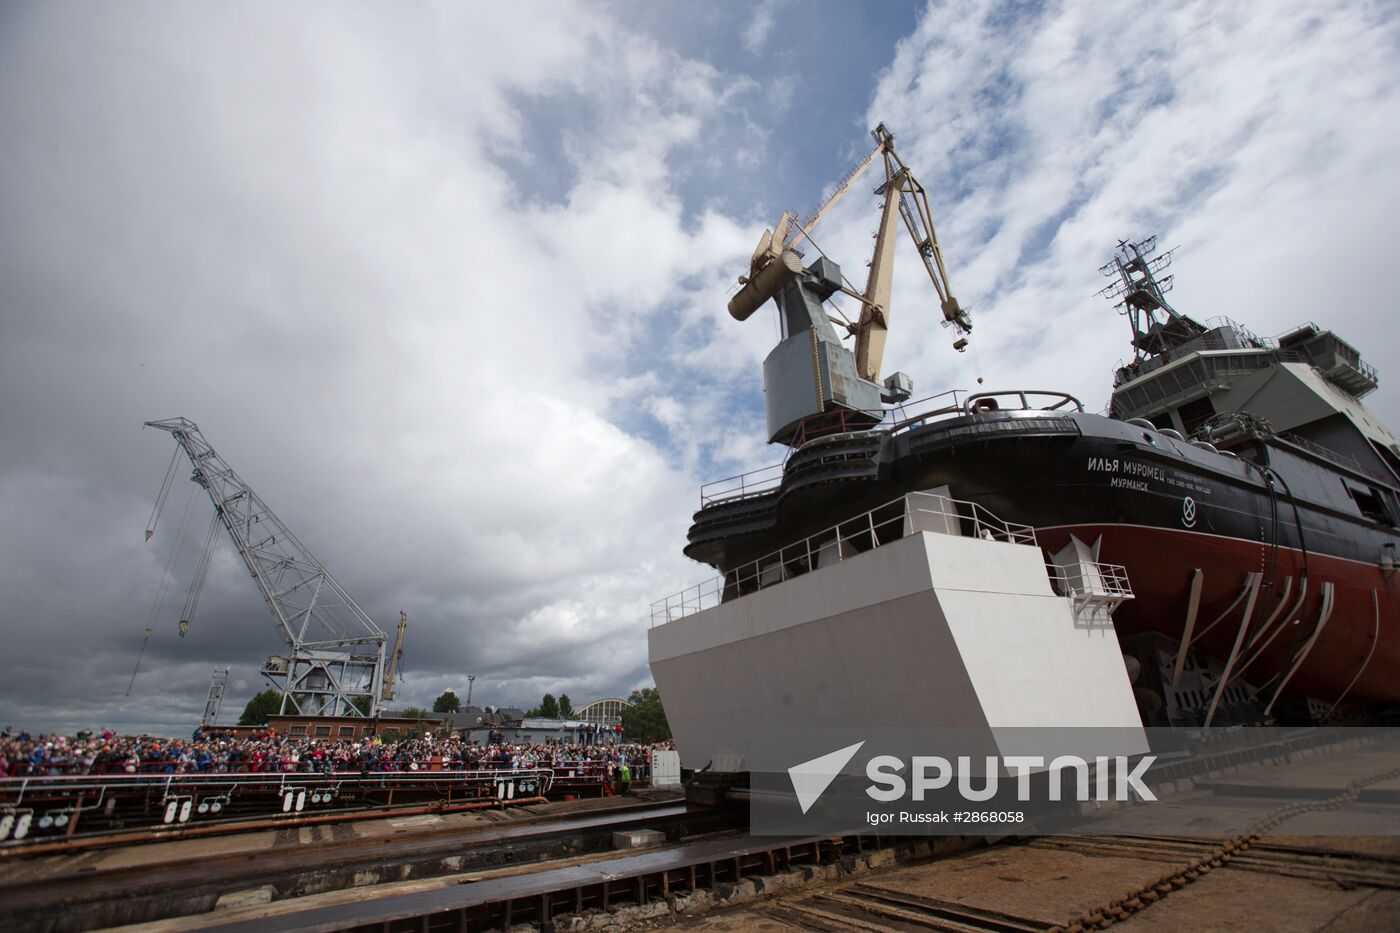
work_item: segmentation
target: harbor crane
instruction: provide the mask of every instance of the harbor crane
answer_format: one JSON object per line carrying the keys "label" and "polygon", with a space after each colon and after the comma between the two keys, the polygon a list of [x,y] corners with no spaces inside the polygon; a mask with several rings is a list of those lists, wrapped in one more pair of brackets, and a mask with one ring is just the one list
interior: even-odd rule
{"label": "harbor crane", "polygon": [[[782,340],[765,361],[764,378],[770,442],[790,443],[815,431],[842,430],[875,424],[883,416],[882,404],[908,400],[913,385],[903,372],[878,382],[890,322],[895,233],[902,218],[937,294],[944,323],[956,330],[955,349],[964,350],[973,323],[952,293],[925,190],[894,149],[894,137],[882,122],[872,133],[877,146],[841,181],[809,220],[799,224],[799,219],[785,211],[773,229],[764,232],[728,308],[732,317],[743,322],[772,297],[778,306]],[[810,236],[813,229],[877,160],[884,165],[885,180],[875,191],[884,199],[865,289],[857,292]],[[838,292],[858,301],[861,311],[855,322],[828,317],[822,304]],[[823,255],[805,268],[798,245],[802,239]],[[853,352],[841,346],[832,325],[842,326],[854,340]]]}
{"label": "harbor crane", "polygon": [[[170,433],[193,466],[192,480],[206,491],[215,507],[214,522],[223,525],[260,590],[289,649],[287,655],[269,657],[261,672],[281,694],[280,714],[375,718],[380,712],[380,703],[393,697],[393,682],[407,618],[402,612],[392,664],[386,672],[386,636],[314,556],[206,440],[195,423],[183,417],[144,423]],[[180,634],[187,632],[193,608],[188,599]],[[208,569],[207,547],[198,573]]]}
{"label": "harbor crane", "polygon": [[407,622],[406,613],[401,610],[394,647],[390,655],[389,665],[384,677],[381,699],[387,701],[393,699],[395,694],[395,681],[402,658],[402,649]]}

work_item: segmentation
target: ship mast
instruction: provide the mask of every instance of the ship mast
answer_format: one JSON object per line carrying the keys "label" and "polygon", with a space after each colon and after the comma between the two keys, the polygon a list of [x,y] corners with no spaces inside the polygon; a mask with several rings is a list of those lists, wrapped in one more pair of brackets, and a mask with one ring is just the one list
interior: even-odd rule
{"label": "ship mast", "polygon": [[1119,299],[1115,306],[1128,317],[1133,335],[1132,342],[1137,362],[1169,351],[1205,333],[1207,328],[1177,311],[1166,301],[1165,293],[1172,289],[1174,276],[1158,276],[1170,266],[1175,248],[1155,256],[1156,235],[1135,243],[1120,239],[1113,258],[1099,269],[1101,274],[1118,279],[1097,294],[1110,299]]}

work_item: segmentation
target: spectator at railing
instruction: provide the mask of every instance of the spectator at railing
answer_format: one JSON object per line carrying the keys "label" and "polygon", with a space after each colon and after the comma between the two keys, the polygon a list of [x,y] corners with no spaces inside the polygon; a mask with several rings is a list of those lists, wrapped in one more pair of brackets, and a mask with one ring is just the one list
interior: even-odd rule
{"label": "spectator at railing", "polygon": [[0,779],[73,774],[165,774],[215,772],[256,773],[409,772],[436,769],[447,771],[477,771],[546,768],[604,781],[608,770],[626,762],[636,781],[649,774],[651,748],[671,748],[670,744],[651,746],[632,744],[477,744],[454,738],[431,741],[415,739],[386,743],[377,738],[338,741],[278,735],[270,731],[241,736],[198,730],[190,741],[147,736],[120,736],[108,729],[97,735],[87,732],[77,737],[15,733],[12,727],[0,739]]}

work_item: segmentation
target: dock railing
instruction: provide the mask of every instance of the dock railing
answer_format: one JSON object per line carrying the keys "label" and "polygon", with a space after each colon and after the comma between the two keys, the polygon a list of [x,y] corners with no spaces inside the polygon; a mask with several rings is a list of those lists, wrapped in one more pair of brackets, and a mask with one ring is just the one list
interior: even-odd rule
{"label": "dock railing", "polygon": [[827,566],[923,530],[1036,547],[1035,531],[1031,526],[1005,522],[979,504],[927,492],[912,492],[770,553],[652,604],[651,626],[665,624]]}

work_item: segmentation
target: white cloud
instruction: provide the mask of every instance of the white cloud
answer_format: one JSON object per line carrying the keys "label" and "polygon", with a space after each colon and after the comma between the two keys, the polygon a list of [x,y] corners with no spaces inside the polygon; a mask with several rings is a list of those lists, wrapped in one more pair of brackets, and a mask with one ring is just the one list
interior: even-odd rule
{"label": "white cloud", "polygon": [[742,34],[744,46],[750,53],[757,54],[762,52],[776,24],[778,11],[784,0],[762,0],[752,12],[752,17],[744,29]]}
{"label": "white cloud", "polygon": [[[447,11],[429,21],[352,11],[294,11],[279,17],[142,7],[128,24],[41,9],[28,24],[28,47],[0,66],[4,206],[14,222],[3,242],[5,427],[16,442],[0,460],[0,502],[34,505],[6,509],[3,588],[32,605],[41,625],[6,622],[9,643],[39,657],[59,654],[59,614],[92,637],[94,675],[81,684],[55,673],[45,705],[71,724],[91,724],[87,698],[124,687],[167,539],[142,544],[139,532],[170,441],[138,427],[146,419],[186,414],[386,629],[402,606],[410,615],[404,702],[431,701],[417,692],[473,669],[478,702],[526,702],[541,683],[622,690],[644,675],[647,603],[694,574],[679,553],[697,478],[631,425],[670,353],[649,343],[657,318],[747,252],[749,235],[733,220],[707,211],[687,217],[674,190],[674,156],[746,123],[740,100],[753,86],[663,48],[592,9],[551,5],[547,17]],[[278,646],[265,610],[245,575],[227,560],[216,568],[191,635],[148,654],[147,705],[179,703],[149,721],[183,723],[204,698],[199,676],[172,678],[183,654],[231,663],[242,677]],[[573,163],[562,203],[551,203],[528,190],[540,154],[524,149],[531,107],[575,99],[585,111],[563,150]]]}
{"label": "white cloud", "polygon": [[[1366,271],[1384,267],[1400,199],[1400,89],[1393,64],[1398,44],[1396,19],[1383,5],[1346,2],[1319,15],[1305,7],[1192,3],[1148,10],[1071,1],[1036,10],[966,0],[931,5],[915,33],[904,41],[871,102],[870,121],[885,120],[899,135],[902,154],[929,188],[955,293],[975,312],[977,356],[991,384],[1066,388],[1098,410],[1107,401],[1110,364],[1129,353],[1127,328],[1093,292],[1102,284],[1095,272],[1118,238],[1160,233],[1163,246],[1178,245],[1176,307],[1200,319],[1228,314],[1260,333],[1273,334],[1312,318],[1359,344],[1383,373],[1400,371],[1400,354],[1392,342],[1373,342],[1389,299],[1383,278]],[[928,325],[902,310],[923,303],[921,273],[907,250],[897,274],[901,317],[891,338],[891,364],[919,373],[947,372],[950,358],[943,340],[922,341]],[[1400,407],[1384,388],[1371,403],[1391,421]],[[972,381],[974,358],[956,363],[963,385]]]}
{"label": "white cloud", "polygon": [[[210,666],[227,664],[250,690],[258,660],[279,648],[264,606],[227,549],[221,553],[190,637],[178,641],[164,618],[131,701],[121,700],[170,539],[140,540],[170,441],[137,428],[146,419],[187,414],[384,627],[410,612],[404,703],[423,703],[475,672],[477,703],[533,702],[543,690],[618,693],[642,678],[648,601],[705,573],[679,556],[699,480],[776,460],[755,411],[760,363],[775,341],[771,311],[739,326],[723,307],[768,216],[727,215],[686,181],[717,178],[749,192],[797,172],[814,148],[841,150],[842,127],[798,139],[771,119],[811,77],[785,74],[766,84],[683,54],[594,5],[394,11],[344,6],[211,9],[138,4],[107,15],[33,6],[0,31],[0,382],[0,589],[26,608],[1,622],[10,649],[30,659],[0,690],[0,713],[36,725],[92,725],[100,717],[184,726],[201,709]],[[925,394],[987,375],[989,385],[1065,388],[1099,409],[1128,332],[1099,298],[1096,269],[1118,237],[1156,233],[1181,246],[1177,306],[1202,319],[1225,313],[1266,334],[1308,317],[1335,326],[1387,374],[1400,371],[1395,342],[1380,340],[1387,251],[1400,201],[1396,22],[1383,5],[1341,4],[1328,12],[1194,3],[1166,10],[1112,9],[1073,0],[1039,11],[961,0],[931,6],[880,77],[868,113],[899,133],[899,148],[929,190],[955,291],[977,318],[973,355],[954,355],[918,259],[901,243],[888,369],[907,369]],[[876,216],[865,184],[825,221],[817,238],[859,287]],[[783,10],[765,2],[743,29],[750,53],[765,50]],[[1395,395],[1383,387],[1374,406],[1393,421]]]}

